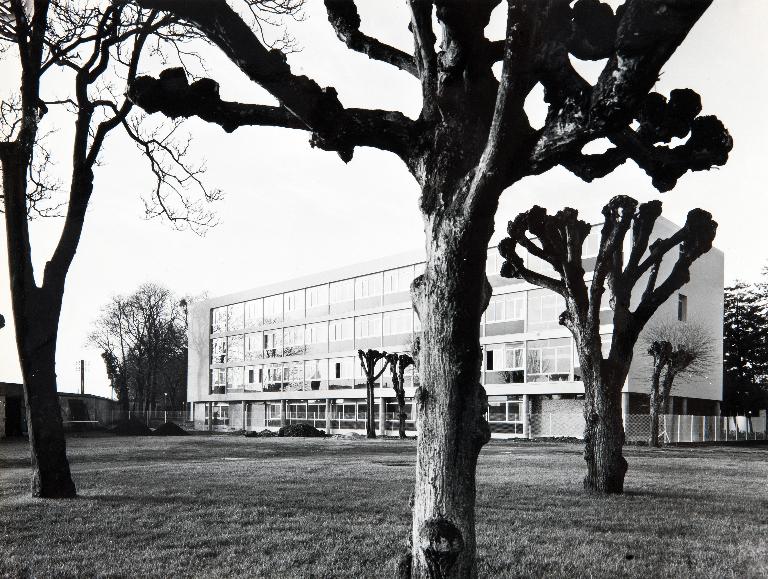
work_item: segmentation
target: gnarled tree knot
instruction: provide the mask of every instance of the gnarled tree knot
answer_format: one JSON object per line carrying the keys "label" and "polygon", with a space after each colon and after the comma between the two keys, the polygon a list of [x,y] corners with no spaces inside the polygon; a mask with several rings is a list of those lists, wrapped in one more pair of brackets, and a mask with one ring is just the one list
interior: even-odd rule
{"label": "gnarled tree knot", "polygon": [[449,520],[442,518],[431,518],[424,523],[419,532],[419,539],[420,547],[424,554],[431,579],[439,579],[446,577],[456,561],[459,555],[464,549],[464,540],[460,530]]}

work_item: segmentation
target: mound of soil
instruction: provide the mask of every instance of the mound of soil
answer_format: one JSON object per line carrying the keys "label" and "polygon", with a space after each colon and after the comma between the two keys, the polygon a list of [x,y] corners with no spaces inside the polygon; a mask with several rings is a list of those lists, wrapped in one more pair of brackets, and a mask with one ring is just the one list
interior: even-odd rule
{"label": "mound of soil", "polygon": [[278,436],[283,437],[321,437],[325,436],[324,431],[318,429],[313,426],[306,424],[292,424],[281,427],[278,432]]}
{"label": "mound of soil", "polygon": [[128,420],[119,420],[114,426],[109,429],[110,433],[120,436],[148,436],[152,434],[152,432],[144,423],[134,419]]}
{"label": "mound of soil", "polygon": [[152,435],[157,436],[187,436],[190,434],[179,426],[174,423],[170,422],[166,422],[152,432]]}
{"label": "mound of soil", "polygon": [[278,436],[276,433],[267,429],[265,429],[259,432],[253,431],[249,431],[245,432],[245,437],[273,437]]}

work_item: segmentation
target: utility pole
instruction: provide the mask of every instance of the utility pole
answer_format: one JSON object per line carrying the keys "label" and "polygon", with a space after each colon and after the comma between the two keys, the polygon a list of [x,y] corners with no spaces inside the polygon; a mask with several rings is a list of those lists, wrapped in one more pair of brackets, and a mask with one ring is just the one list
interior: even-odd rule
{"label": "utility pole", "polygon": [[81,395],[85,393],[85,367],[86,365],[85,360],[81,359],[76,364],[77,369],[79,369],[80,373],[80,393]]}

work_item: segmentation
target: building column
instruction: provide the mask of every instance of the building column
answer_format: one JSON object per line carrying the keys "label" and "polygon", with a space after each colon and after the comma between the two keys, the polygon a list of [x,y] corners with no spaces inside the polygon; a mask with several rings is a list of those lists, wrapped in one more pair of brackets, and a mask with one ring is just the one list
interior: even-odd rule
{"label": "building column", "polygon": [[325,413],[326,433],[329,434],[331,433],[331,399],[325,399]]}
{"label": "building column", "polygon": [[247,405],[245,401],[242,401],[242,419],[243,431],[246,432],[247,430]]}
{"label": "building column", "polygon": [[280,418],[280,426],[282,427],[286,425],[287,404],[285,399],[282,399],[280,402],[281,413]]}
{"label": "building column", "polygon": [[386,426],[385,413],[386,405],[386,401],[384,397],[380,395],[379,402],[379,424],[381,436],[385,436]]}
{"label": "building column", "polygon": [[622,420],[625,433],[628,427],[629,407],[629,403],[630,401],[629,396],[629,392],[622,392],[622,397],[621,401],[622,409]]}
{"label": "building column", "polygon": [[522,399],[521,409],[521,413],[523,428],[523,436],[526,438],[530,438],[529,406],[529,394],[523,394]]}
{"label": "building column", "polygon": [[688,401],[687,397],[682,397],[681,400],[681,410],[680,414],[685,415],[687,415],[688,411]]}
{"label": "building column", "polygon": [[209,402],[207,403],[208,407],[208,421],[209,431],[213,431],[213,402]]}

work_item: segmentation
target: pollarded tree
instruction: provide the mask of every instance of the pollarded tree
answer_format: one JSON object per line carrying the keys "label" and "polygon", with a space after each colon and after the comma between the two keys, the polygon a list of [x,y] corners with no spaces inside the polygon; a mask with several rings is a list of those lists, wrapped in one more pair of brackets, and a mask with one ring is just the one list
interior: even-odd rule
{"label": "pollarded tree", "polygon": [[[248,125],[266,125],[308,131],[312,145],[350,161],[357,146],[373,147],[398,155],[422,188],[419,201],[426,232],[426,269],[412,284],[412,297],[423,328],[417,408],[418,437],[410,567],[414,576],[470,577],[476,575],[475,542],[475,476],[477,457],[491,435],[484,416],[488,402],[480,381],[479,325],[492,291],[485,277],[485,258],[500,194],[518,181],[560,165],[587,181],[604,176],[630,158],[649,174],[657,188],[666,192],[687,170],[702,170],[725,163],[732,141],[722,124],[714,117],[700,115],[700,98],[691,90],[673,91],[669,99],[650,92],[662,68],[712,1],[663,2],[659,0],[627,0],[616,12],[599,0],[507,0],[505,38],[493,41],[484,35],[493,11],[503,0],[407,0],[406,5],[414,46],[413,53],[394,48],[364,33],[354,0],[325,0],[330,23],[349,48],[396,67],[416,78],[422,89],[422,110],[417,120],[398,112],[344,107],[333,87],[323,88],[307,76],[294,74],[284,54],[266,47],[257,34],[225,0],[134,0],[141,6],[169,11],[195,26],[253,81],[278,101],[278,106],[223,101],[215,81],[205,78],[190,84],[178,70],[136,79],[129,96],[146,110],[174,117],[198,116],[229,131]],[[539,82],[543,86],[549,110],[543,127],[532,127],[524,110],[525,99]],[[570,57],[606,62],[598,80],[592,86],[571,66]],[[582,154],[583,145],[600,138],[608,138],[613,146],[599,155]],[[434,19],[440,24],[441,45],[437,49]],[[670,148],[663,143],[688,136],[684,143]],[[492,70],[501,61],[499,78]]]}
{"label": "pollarded tree", "polygon": [[649,404],[650,422],[649,446],[659,447],[659,417],[662,411],[667,408],[670,394],[676,377],[695,376],[702,377],[708,374],[715,362],[714,349],[714,337],[704,326],[696,322],[678,322],[662,321],[649,326],[646,330],[643,337],[648,349],[648,354],[652,359],[651,383]]}
{"label": "pollarded tree", "polygon": [[405,371],[409,366],[414,365],[414,360],[409,354],[397,354],[393,353],[387,355],[387,361],[391,371],[393,388],[395,393],[398,406],[399,436],[402,440],[406,438],[405,423],[407,416],[405,408],[405,392],[404,383],[405,385],[404,375]]}
{"label": "pollarded tree", "polygon": [[[655,223],[661,212],[661,201],[652,201],[641,204],[628,196],[615,196],[603,209],[604,222],[591,280],[585,282],[585,272],[582,262],[582,244],[591,231],[591,224],[578,219],[578,210],[567,208],[551,216],[538,205],[510,221],[508,228],[509,237],[500,242],[499,250],[504,259],[501,276],[516,277],[559,294],[565,299],[566,309],[560,316],[560,323],[571,331],[578,354],[585,392],[585,459],[588,471],[583,484],[588,491],[603,493],[622,493],[627,466],[622,451],[624,440],[621,406],[621,393],[632,361],[634,347],[645,325],[664,302],[690,280],[690,265],[711,248],[717,226],[709,213],[700,209],[691,210],[683,227],[667,238],[660,238],[649,244]],[[607,358],[602,353],[600,309],[606,288],[610,295],[613,330],[610,348]],[[517,253],[518,246],[554,268],[554,276],[526,268],[524,258]],[[662,263],[667,255],[672,265],[667,274],[663,272]],[[636,287],[642,291],[633,308],[633,291]],[[629,249],[625,257],[624,242],[630,229]]]}
{"label": "pollarded tree", "polygon": [[[360,349],[358,354],[363,372],[366,378],[366,428],[367,438],[376,438],[376,430],[374,418],[374,390],[376,381],[379,379],[386,369],[388,361],[387,352],[383,352],[373,349],[369,349],[365,351]],[[385,362],[377,372],[376,365],[382,360]]]}

